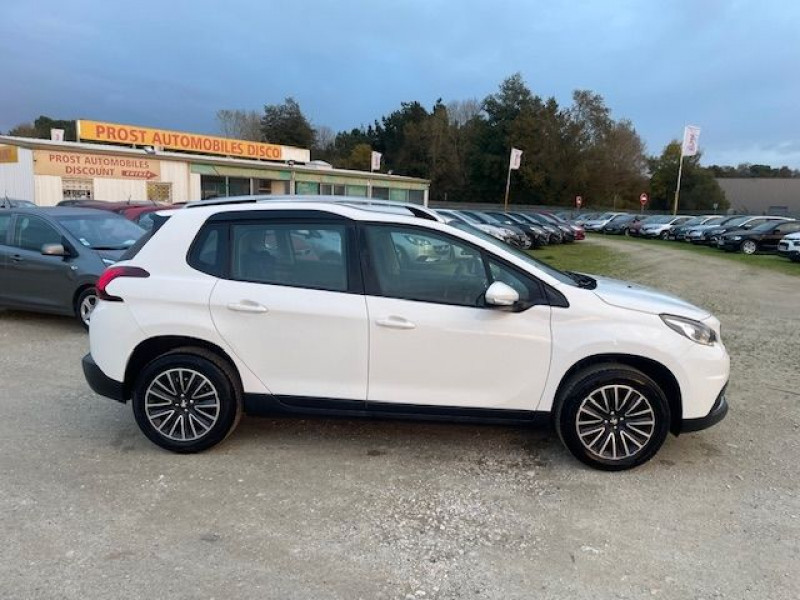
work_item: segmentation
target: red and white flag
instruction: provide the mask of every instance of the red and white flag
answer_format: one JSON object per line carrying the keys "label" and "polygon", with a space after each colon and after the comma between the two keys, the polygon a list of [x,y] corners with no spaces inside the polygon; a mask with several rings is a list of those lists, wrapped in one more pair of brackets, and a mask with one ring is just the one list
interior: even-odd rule
{"label": "red and white flag", "polygon": [[513,170],[518,170],[520,167],[523,151],[512,147],[510,157],[510,163],[509,168]]}
{"label": "red and white flag", "polygon": [[692,156],[697,154],[699,143],[700,127],[691,125],[687,125],[684,131],[684,135],[682,147],[682,156]]}
{"label": "red and white flag", "polygon": [[372,151],[371,156],[371,171],[379,171],[381,167],[382,154],[376,151]]}

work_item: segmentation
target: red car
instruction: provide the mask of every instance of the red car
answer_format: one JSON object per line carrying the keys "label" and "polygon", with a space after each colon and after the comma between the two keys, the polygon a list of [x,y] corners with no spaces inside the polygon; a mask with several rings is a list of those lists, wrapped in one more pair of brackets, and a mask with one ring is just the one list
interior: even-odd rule
{"label": "red car", "polygon": [[178,204],[161,204],[150,202],[111,202],[95,200],[84,200],[80,201],[67,201],[72,206],[105,210],[116,213],[137,224],[148,231],[152,228],[152,213],[164,210],[174,210],[183,207],[184,203]]}

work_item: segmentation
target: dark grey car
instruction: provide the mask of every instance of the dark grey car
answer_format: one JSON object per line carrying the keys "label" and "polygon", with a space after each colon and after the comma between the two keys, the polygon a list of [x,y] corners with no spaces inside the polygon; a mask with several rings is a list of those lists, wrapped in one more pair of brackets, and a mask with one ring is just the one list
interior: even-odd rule
{"label": "dark grey car", "polygon": [[57,207],[49,208],[23,208],[0,209],[0,307],[75,316],[87,328],[96,299],[95,283],[106,267],[114,263],[145,232],[139,226],[116,214],[94,209]]}

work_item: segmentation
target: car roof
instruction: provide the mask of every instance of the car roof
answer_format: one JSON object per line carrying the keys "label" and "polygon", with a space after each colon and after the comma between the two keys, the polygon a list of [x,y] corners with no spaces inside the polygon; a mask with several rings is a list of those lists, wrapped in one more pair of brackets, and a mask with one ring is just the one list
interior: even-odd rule
{"label": "car roof", "polygon": [[41,215],[53,217],[68,216],[89,216],[93,215],[120,216],[107,211],[90,208],[67,206],[62,206],[44,207],[38,206],[36,207],[20,207],[7,210],[19,213]]}

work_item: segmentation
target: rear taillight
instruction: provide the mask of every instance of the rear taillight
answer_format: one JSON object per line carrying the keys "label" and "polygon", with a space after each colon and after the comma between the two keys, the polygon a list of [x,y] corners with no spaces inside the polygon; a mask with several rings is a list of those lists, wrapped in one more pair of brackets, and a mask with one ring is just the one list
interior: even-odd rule
{"label": "rear taillight", "polygon": [[150,276],[149,272],[139,267],[127,266],[120,266],[116,267],[109,267],[104,271],[96,283],[97,297],[102,300],[109,301],[122,301],[121,297],[110,295],[106,290],[108,285],[116,279],[124,277],[142,278],[146,278]]}

